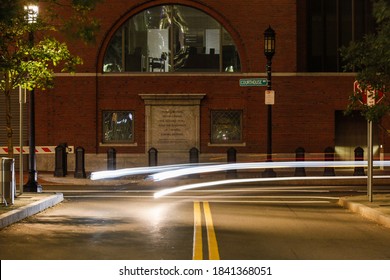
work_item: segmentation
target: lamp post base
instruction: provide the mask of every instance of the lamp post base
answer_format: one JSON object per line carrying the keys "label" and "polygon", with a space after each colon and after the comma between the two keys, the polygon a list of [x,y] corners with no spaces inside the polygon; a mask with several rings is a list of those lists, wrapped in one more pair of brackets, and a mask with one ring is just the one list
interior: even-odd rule
{"label": "lamp post base", "polygon": [[36,181],[35,176],[31,176],[31,174],[30,174],[28,182],[23,186],[23,191],[26,192],[32,192],[41,193],[42,191],[42,186]]}

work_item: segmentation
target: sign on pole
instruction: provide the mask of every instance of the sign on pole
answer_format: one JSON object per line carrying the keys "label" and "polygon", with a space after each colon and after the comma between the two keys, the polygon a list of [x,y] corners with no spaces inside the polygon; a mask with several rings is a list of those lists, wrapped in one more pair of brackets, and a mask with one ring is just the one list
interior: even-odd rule
{"label": "sign on pole", "polygon": [[241,79],[240,78],[239,83],[241,87],[254,86],[267,86],[268,84],[268,80],[265,78],[250,78],[246,79]]}
{"label": "sign on pole", "polygon": [[[367,167],[367,193],[369,202],[373,202],[373,148],[372,121],[367,119],[367,148],[368,152],[367,159],[368,164]],[[371,107],[379,103],[383,99],[384,95],[383,91],[379,90],[375,90],[370,86],[368,86],[363,90],[358,81],[354,81],[354,93],[359,96],[359,101],[363,104]]]}
{"label": "sign on pole", "polygon": [[273,90],[266,90],[265,93],[265,104],[268,105],[274,105],[275,103],[275,91]]}
{"label": "sign on pole", "polygon": [[357,80],[354,83],[354,93],[359,96],[359,101],[363,104],[369,106],[373,106],[378,103],[383,99],[384,95],[383,91],[379,90],[375,90],[370,86],[368,86],[364,91]]}

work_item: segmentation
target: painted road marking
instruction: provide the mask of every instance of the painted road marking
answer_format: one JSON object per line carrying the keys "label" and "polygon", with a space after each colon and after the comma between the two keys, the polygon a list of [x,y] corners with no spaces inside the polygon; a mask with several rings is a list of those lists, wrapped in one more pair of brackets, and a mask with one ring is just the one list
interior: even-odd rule
{"label": "painted road marking", "polygon": [[202,260],[203,258],[203,252],[202,231],[202,215],[200,202],[194,202],[194,229],[193,250],[193,260]]}
{"label": "painted road marking", "polygon": [[[208,253],[209,260],[218,260],[220,259],[217,241],[213,223],[210,207],[208,202],[203,202],[203,211],[205,219],[205,224],[207,233],[207,237]],[[202,202],[194,202],[194,229],[193,252],[193,260],[203,260],[203,249],[202,226],[202,213],[201,208]]]}
{"label": "painted road marking", "polygon": [[209,260],[218,260],[220,259],[217,242],[212,219],[210,207],[208,202],[203,202],[205,217],[207,233],[209,254]]}

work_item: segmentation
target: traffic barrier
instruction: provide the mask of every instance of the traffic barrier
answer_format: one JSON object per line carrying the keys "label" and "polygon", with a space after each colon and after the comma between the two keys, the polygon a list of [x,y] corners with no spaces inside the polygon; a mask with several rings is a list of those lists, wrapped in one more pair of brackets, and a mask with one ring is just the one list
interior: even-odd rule
{"label": "traffic barrier", "polygon": [[[56,146],[36,146],[35,151],[36,154],[54,154]],[[0,154],[8,154],[8,147],[4,146],[0,147]],[[74,146],[67,146],[66,149],[66,153],[74,153]],[[29,147],[27,146],[25,147],[23,147],[23,154],[29,154]],[[16,154],[20,153],[20,148],[19,146],[15,146],[14,149],[14,154]]]}

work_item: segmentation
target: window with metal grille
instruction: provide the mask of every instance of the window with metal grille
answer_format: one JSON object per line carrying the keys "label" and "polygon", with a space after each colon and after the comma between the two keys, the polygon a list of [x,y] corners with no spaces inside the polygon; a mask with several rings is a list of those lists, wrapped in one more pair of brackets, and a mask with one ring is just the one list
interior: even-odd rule
{"label": "window with metal grille", "polygon": [[103,143],[134,143],[134,111],[103,111]]}
{"label": "window with metal grille", "polygon": [[242,142],[242,111],[236,110],[226,110],[222,111],[211,111],[211,143],[238,143]]}

